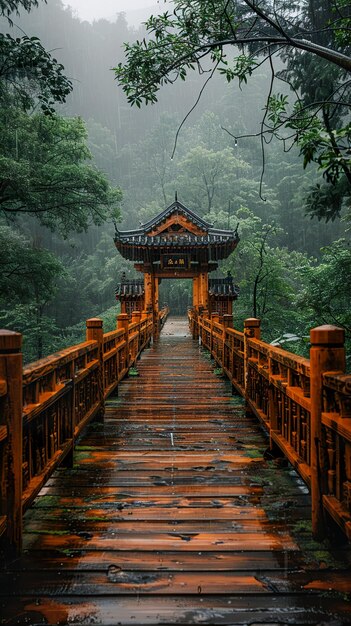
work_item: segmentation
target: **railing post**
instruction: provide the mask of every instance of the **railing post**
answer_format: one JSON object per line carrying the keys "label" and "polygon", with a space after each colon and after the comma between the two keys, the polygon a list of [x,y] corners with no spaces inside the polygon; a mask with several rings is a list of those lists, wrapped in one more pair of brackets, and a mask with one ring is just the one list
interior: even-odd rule
{"label": "railing post", "polygon": [[141,312],[137,310],[134,310],[132,313],[132,322],[133,324],[137,322],[138,323],[140,322],[141,316]]}
{"label": "railing post", "polygon": [[150,339],[148,335],[148,323],[147,325],[148,317],[148,311],[145,309],[143,309],[141,313],[141,322],[146,322],[144,326],[144,338],[143,340],[144,344],[144,348],[147,347],[149,347],[150,343]]}
{"label": "railing post", "polygon": [[124,331],[124,337],[126,342],[125,353],[125,368],[129,369],[129,319],[127,314],[126,313],[122,313],[117,316],[117,328],[119,329],[123,329]]}
{"label": "railing post", "polygon": [[21,334],[3,329],[0,333],[0,376],[6,383],[6,394],[3,398],[5,424],[7,428],[6,479],[7,502],[6,507],[6,538],[5,551],[17,554],[21,551],[22,543],[22,457],[23,435],[22,413],[23,409],[23,366],[21,349],[22,341]]}
{"label": "railing post", "polygon": [[135,356],[133,353],[133,360],[134,362],[137,358],[141,349],[141,339],[140,330],[141,312],[138,310],[134,310],[132,313],[132,324],[137,323],[138,323],[138,343],[136,352]]}
{"label": "railing post", "polygon": [[91,318],[86,321],[86,340],[89,341],[93,340],[98,342],[98,358],[99,362],[98,375],[98,392],[100,408],[97,414],[96,420],[102,422],[104,418],[105,404],[104,396],[105,388],[104,374],[103,333],[103,321],[99,318]]}
{"label": "railing post", "polygon": [[219,314],[218,312],[215,312],[211,313],[211,327],[210,346],[210,352],[213,357],[214,345],[214,333],[213,329],[214,327],[214,323],[218,323],[219,321]]}
{"label": "railing post", "polygon": [[[206,342],[205,340],[206,334],[204,327],[200,327],[198,324],[198,331],[201,338],[201,342],[203,346],[204,344],[205,346]],[[205,319],[209,319],[209,313],[208,309],[203,309],[201,315],[202,318]]]}
{"label": "railing post", "polygon": [[248,374],[249,370],[248,366],[249,354],[248,340],[252,338],[260,339],[261,333],[260,325],[262,320],[255,318],[247,318],[244,322],[244,384],[245,388],[246,410],[249,414],[251,412],[248,405]]}
{"label": "railing post", "polygon": [[222,367],[228,369],[230,368],[226,368],[226,330],[233,327],[233,316],[229,314],[224,314],[223,317],[223,334],[222,363]]}
{"label": "railing post", "polygon": [[190,330],[193,340],[198,339],[199,333],[199,324],[198,319],[199,317],[197,309],[196,310],[193,306],[189,311],[190,323]]}
{"label": "railing post", "polygon": [[320,541],[326,535],[326,528],[323,510],[323,494],[327,488],[327,471],[328,465],[326,448],[322,432],[323,392],[323,373],[330,371],[344,373],[345,367],[344,330],[334,326],[326,325],[315,328],[310,331],[310,340],[311,344],[310,355],[311,408],[310,440],[311,444],[311,456],[310,460],[311,470],[312,527],[313,536]]}

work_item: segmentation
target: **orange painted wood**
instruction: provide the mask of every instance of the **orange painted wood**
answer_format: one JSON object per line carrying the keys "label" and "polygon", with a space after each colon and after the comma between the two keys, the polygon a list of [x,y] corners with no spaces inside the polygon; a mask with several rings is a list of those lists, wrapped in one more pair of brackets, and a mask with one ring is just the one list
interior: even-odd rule
{"label": "orange painted wood", "polygon": [[307,625],[351,623],[351,609],[346,595],[351,591],[347,549],[335,551],[331,570],[326,550],[311,542],[309,529],[310,496],[291,468],[262,458],[269,442],[255,417],[246,417],[242,400],[231,396],[229,383],[214,373],[214,365],[199,352],[198,344],[188,336],[186,322],[169,320],[159,340],[137,363],[138,376],[125,379],[119,386],[118,395],[107,400],[104,423],[90,424],[77,447],[73,468],[57,470],[25,516],[24,553],[0,577],[1,616],[4,623],[47,624],[153,625],[160,624],[242,624]]}

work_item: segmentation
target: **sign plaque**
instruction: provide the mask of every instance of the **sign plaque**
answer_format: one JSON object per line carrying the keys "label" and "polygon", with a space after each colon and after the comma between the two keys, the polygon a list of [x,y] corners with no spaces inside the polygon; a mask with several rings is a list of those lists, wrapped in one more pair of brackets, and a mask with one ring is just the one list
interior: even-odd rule
{"label": "sign plaque", "polygon": [[189,269],[189,256],[186,254],[162,254],[161,257],[161,269],[169,269],[171,270],[176,269]]}

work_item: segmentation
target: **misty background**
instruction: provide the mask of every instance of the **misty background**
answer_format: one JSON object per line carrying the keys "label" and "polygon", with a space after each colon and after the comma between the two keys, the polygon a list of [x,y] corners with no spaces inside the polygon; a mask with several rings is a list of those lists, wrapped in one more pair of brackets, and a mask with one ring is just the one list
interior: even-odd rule
{"label": "misty background", "polygon": [[[327,224],[305,217],[304,202],[308,187],[319,176],[312,166],[306,171],[296,149],[285,154],[280,143],[266,145],[266,163],[261,197],[260,192],[262,157],[259,140],[254,138],[239,139],[241,135],[258,132],[267,96],[269,71],[264,64],[241,91],[216,75],[209,83],[201,99],[180,130],[173,159],[177,130],[196,100],[206,77],[193,72],[186,83],[162,88],[157,104],[139,109],[131,108],[114,78],[113,68],[123,59],[123,43],[144,36],[144,28],[140,23],[150,12],[163,11],[168,6],[161,2],[99,2],[103,19],[94,19],[94,2],[52,0],[14,20],[12,32],[38,36],[44,45],[63,65],[74,86],[73,92],[58,112],[65,117],[81,117],[86,125],[93,164],[105,174],[111,184],[122,189],[120,229],[137,227],[173,202],[176,190],[181,202],[212,223],[223,228],[238,228],[241,239],[238,249],[217,273],[231,271],[242,292],[234,308],[235,325],[241,330],[244,317],[252,316],[252,288],[258,272],[266,277],[260,288],[259,309],[255,311],[262,319],[265,340],[272,341],[290,333],[294,338],[293,349],[304,352],[309,328],[320,321],[317,304],[319,286],[314,283],[315,269],[325,263],[323,249],[345,234],[345,225],[339,220]],[[34,245],[50,251],[60,260],[65,272],[55,280],[55,290],[33,311],[33,303],[22,303],[23,310],[2,304],[2,324],[24,332],[26,359],[31,360],[83,338],[85,318],[99,315],[103,317],[106,331],[114,326],[118,308],[114,295],[115,286],[124,271],[131,277],[136,275],[133,266],[118,255],[113,243],[114,223],[90,227],[87,232],[70,234],[66,239],[42,226],[35,219],[25,218],[16,225]],[[162,281],[161,302],[169,302],[173,313],[184,314],[191,303],[191,281]],[[311,284],[317,290],[314,303],[311,299]]]}

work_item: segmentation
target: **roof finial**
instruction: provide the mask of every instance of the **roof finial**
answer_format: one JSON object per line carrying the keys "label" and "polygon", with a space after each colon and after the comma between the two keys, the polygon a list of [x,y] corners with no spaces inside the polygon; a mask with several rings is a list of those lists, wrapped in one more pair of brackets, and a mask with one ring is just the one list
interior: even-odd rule
{"label": "roof finial", "polygon": [[175,201],[177,204],[178,200],[177,191],[175,191]]}

